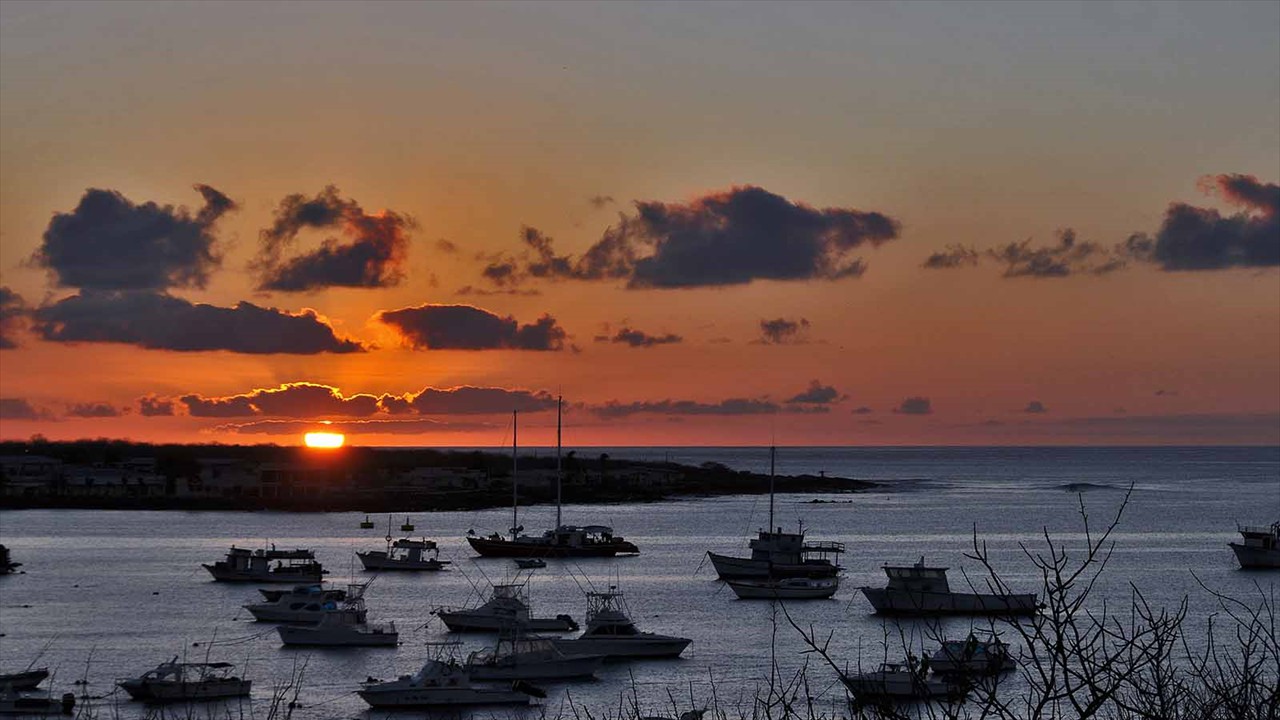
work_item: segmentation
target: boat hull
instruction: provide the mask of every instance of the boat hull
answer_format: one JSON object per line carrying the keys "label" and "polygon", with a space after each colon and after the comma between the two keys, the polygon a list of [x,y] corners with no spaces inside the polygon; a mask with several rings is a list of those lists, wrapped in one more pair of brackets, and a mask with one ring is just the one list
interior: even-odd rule
{"label": "boat hull", "polygon": [[414,561],[406,560],[393,560],[387,558],[386,553],[374,551],[367,553],[356,553],[365,570],[374,571],[440,571],[446,569],[447,561],[431,560]]}
{"label": "boat hull", "polygon": [[1274,549],[1250,546],[1237,543],[1229,543],[1235,554],[1242,569],[1271,569],[1280,568],[1280,549]]}
{"label": "boat hull", "polygon": [[840,569],[831,563],[811,562],[794,564],[772,563],[766,561],[726,556],[707,552],[712,564],[720,579],[724,580],[811,577],[834,577]]}
{"label": "boat hull", "polygon": [[569,654],[581,654],[602,655],[611,659],[638,658],[667,658],[678,657],[692,641],[689,639],[664,636],[656,636],[648,638],[636,638],[579,638],[554,641],[555,646],[562,652]]}
{"label": "boat hull", "polygon": [[1038,608],[1035,594],[1009,594],[1005,595],[893,590],[882,588],[862,587],[861,591],[878,614],[916,616],[941,615],[978,615],[1011,616],[1034,614]]}
{"label": "boat hull", "polygon": [[224,566],[205,564],[201,565],[211,574],[215,581],[222,582],[269,583],[288,583],[293,584],[318,583],[322,581],[323,570],[297,572],[267,571],[266,572],[233,570]]}
{"label": "boat hull", "polygon": [[834,578],[821,580],[804,584],[790,584],[765,580],[731,580],[726,582],[740,599],[795,600],[826,599],[832,597],[838,590],[839,585]]}
{"label": "boat hull", "polygon": [[390,631],[350,632],[327,630],[322,628],[281,626],[276,629],[284,645],[292,646],[329,647],[396,647],[398,643],[398,632]]}
{"label": "boat hull", "polygon": [[356,692],[372,708],[403,708],[514,704],[528,705],[531,697],[521,692],[491,688],[427,688],[378,690],[374,688],[366,688]]}
{"label": "boat hull", "polygon": [[529,680],[561,680],[593,677],[604,661],[604,655],[573,656],[552,660],[541,660],[530,662],[498,663],[493,665],[481,664],[469,665],[467,669],[473,679],[483,681]]}
{"label": "boat hull", "polygon": [[955,684],[932,678],[920,678],[907,674],[876,673],[841,677],[841,681],[857,700],[893,699],[904,700],[964,696],[964,688]]}
{"label": "boat hull", "polygon": [[47,668],[39,668],[37,669],[9,674],[0,674],[0,688],[8,686],[17,691],[33,690],[50,675]]}
{"label": "boat hull", "polygon": [[149,703],[160,703],[216,700],[236,697],[249,696],[251,689],[251,680],[234,679],[225,681],[209,682],[154,682],[135,680],[124,681],[119,684],[133,699]]}
{"label": "boat hull", "polygon": [[[436,614],[451,632],[497,632],[511,629],[512,619],[463,611],[452,612],[448,611],[441,611]],[[569,632],[577,629],[577,623],[565,616],[554,618],[536,618],[519,623],[517,629],[523,632]]]}
{"label": "boat hull", "polygon": [[474,537],[468,537],[467,541],[476,552],[485,557],[522,558],[569,558],[614,557],[620,554],[639,554],[639,550],[633,543],[622,541],[575,546],[533,542],[514,542],[509,540]]}

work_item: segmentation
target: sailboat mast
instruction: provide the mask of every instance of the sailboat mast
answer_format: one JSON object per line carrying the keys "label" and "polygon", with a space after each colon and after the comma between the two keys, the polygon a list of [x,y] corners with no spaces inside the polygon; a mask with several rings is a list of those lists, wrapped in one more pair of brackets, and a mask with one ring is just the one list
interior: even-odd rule
{"label": "sailboat mast", "polygon": [[770,452],[770,493],[769,516],[769,531],[774,532],[774,496],[775,474],[775,469],[776,447],[771,445]]}
{"label": "sailboat mast", "polygon": [[561,419],[562,401],[562,396],[557,397],[557,428],[556,437],[557,441],[556,452],[556,472],[557,506],[556,525],[557,531],[561,526],[562,498],[562,480],[561,457],[562,427]]}
{"label": "sailboat mast", "polygon": [[516,540],[518,532],[518,522],[517,457],[517,429],[518,411],[513,410],[512,461],[513,511],[513,520],[511,528],[512,536],[513,541]]}

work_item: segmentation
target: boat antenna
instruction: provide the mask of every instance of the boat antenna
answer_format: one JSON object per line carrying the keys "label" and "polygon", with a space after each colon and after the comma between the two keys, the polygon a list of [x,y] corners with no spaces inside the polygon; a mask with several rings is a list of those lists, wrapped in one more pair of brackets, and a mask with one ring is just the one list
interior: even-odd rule
{"label": "boat antenna", "polygon": [[520,532],[520,497],[516,493],[516,463],[516,419],[520,411],[512,409],[511,414],[511,541],[516,543],[516,534]]}
{"label": "boat antenna", "polygon": [[562,502],[562,471],[561,460],[562,426],[561,418],[562,408],[562,396],[558,396],[557,399],[556,458],[556,487],[557,493],[556,500],[557,504],[556,509],[556,525],[557,531],[561,526]]}
{"label": "boat antenna", "polygon": [[775,472],[776,446],[771,444],[770,451],[770,491],[769,514],[769,531],[774,532],[774,506]]}

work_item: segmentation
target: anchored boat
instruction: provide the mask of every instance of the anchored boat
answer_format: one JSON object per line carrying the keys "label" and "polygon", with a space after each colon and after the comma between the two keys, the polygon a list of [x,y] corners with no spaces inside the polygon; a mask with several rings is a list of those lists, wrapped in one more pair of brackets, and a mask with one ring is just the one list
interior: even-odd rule
{"label": "anchored boat", "polygon": [[568,653],[600,654],[610,658],[644,658],[677,657],[691,643],[691,639],[640,631],[632,621],[622,592],[617,590],[616,586],[611,586],[607,592],[586,592],[589,606],[586,629],[578,638],[554,640],[556,646]]}
{"label": "anchored boat", "polygon": [[333,589],[325,589],[321,584],[296,586],[288,591],[260,590],[268,598],[267,602],[247,604],[243,606],[257,621],[266,622],[304,623],[315,623],[320,621],[326,611],[337,609],[347,594],[345,590]]}
{"label": "anchored boat", "polygon": [[1280,568],[1280,521],[1268,527],[1260,526],[1242,526],[1237,528],[1242,537],[1242,543],[1228,543],[1235,553],[1242,569],[1261,569]]}
{"label": "anchored boat", "polygon": [[769,579],[756,579],[726,580],[727,584],[740,599],[795,600],[826,599],[832,597],[839,589],[839,576],[831,577],[789,577]]}
{"label": "anchored boat", "polygon": [[469,609],[456,609],[438,608],[434,612],[452,632],[478,631],[485,632],[566,632],[578,629],[578,624],[570,616],[562,614],[552,618],[533,618],[529,607],[526,584],[498,584],[493,586],[493,591],[489,600],[478,607]]}
{"label": "anchored boat", "polygon": [[173,660],[164,663],[136,678],[116,683],[134,699],[150,703],[159,703],[222,699],[250,695],[251,681],[235,677],[230,674],[233,664],[224,662],[178,663],[176,655]]}
{"label": "anchored boat", "polygon": [[269,549],[250,550],[233,546],[227,554],[226,558],[211,565],[203,564],[216,581],[225,582],[313,583],[319,583],[326,572],[315,558],[313,551],[307,549],[277,550],[273,544]]}
{"label": "anchored boat", "polygon": [[1038,608],[1036,594],[990,593],[967,593],[950,591],[945,567],[926,567],[923,557],[913,566],[882,566],[888,577],[888,585],[883,588],[864,587],[860,589],[877,613],[893,615],[985,615],[1010,616],[1034,614]]}
{"label": "anchored boat", "polygon": [[553,639],[542,637],[525,637],[515,636],[501,637],[493,647],[472,653],[465,664],[472,678],[479,680],[561,680],[593,677],[606,657],[601,654],[569,654],[562,650]]}
{"label": "anchored boat", "polygon": [[392,541],[389,534],[387,540],[387,547],[385,551],[369,551],[356,553],[365,570],[376,571],[443,571],[450,562],[438,560],[439,549],[436,542],[423,538],[419,539],[403,538]]}
{"label": "anchored boat", "polygon": [[341,607],[326,610],[322,614],[317,624],[312,626],[294,626],[282,625],[276,629],[283,644],[291,646],[346,647],[395,647],[398,643],[398,632],[393,623],[367,623],[367,610],[362,596],[367,584],[353,585]]}
{"label": "anchored boat", "polygon": [[886,700],[920,700],[934,698],[960,698],[966,694],[966,686],[943,678],[929,675],[928,671],[917,663],[882,663],[877,671],[841,676],[841,680],[857,702],[864,703]]}
{"label": "anchored boat", "polygon": [[972,631],[965,640],[943,640],[940,647],[930,658],[930,666],[936,674],[946,676],[950,675],[971,677],[996,675],[1000,673],[1013,670],[1016,666],[1016,662],[1010,653],[1009,646],[993,634],[980,638]]}
{"label": "anchored boat", "polygon": [[403,676],[391,681],[367,680],[357,694],[374,708],[399,708],[507,704],[528,704],[532,696],[546,696],[543,692],[524,683],[502,684],[476,682],[469,669],[453,660],[430,659],[416,674]]}

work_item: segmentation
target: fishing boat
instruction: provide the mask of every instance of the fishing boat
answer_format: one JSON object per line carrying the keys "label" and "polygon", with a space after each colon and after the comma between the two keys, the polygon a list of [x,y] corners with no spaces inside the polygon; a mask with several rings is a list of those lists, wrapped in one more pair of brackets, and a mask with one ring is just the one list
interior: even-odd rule
{"label": "fishing boat", "polygon": [[[381,551],[356,552],[365,570],[376,571],[388,570],[405,571],[442,571],[451,562],[438,560],[439,549],[436,542],[423,538],[415,540],[407,537],[393,541],[391,533],[391,521],[389,517],[386,539],[386,549]],[[406,522],[401,529],[413,530],[406,517]]]}
{"label": "fishing boat", "polygon": [[1280,568],[1280,521],[1268,526],[1239,526],[1238,531],[1242,537],[1242,542],[1229,544],[1233,550],[1242,569],[1267,569]]}
{"label": "fishing boat", "polygon": [[981,615],[1012,616],[1033,614],[1038,610],[1037,596],[1033,593],[1020,594],[1010,593],[967,593],[951,591],[946,577],[947,567],[926,567],[923,557],[913,566],[882,566],[888,577],[888,585],[882,588],[864,587],[859,589],[878,613],[889,615]]}
{"label": "fishing boat", "polygon": [[308,549],[277,550],[273,544],[269,549],[252,550],[232,546],[225,559],[212,564],[203,564],[216,581],[227,582],[308,583],[318,583],[326,572],[315,558],[313,551]]}
{"label": "fishing boat", "polygon": [[599,557],[614,557],[618,555],[634,555],[640,552],[637,546],[621,537],[614,535],[613,528],[605,525],[591,525],[579,526],[562,524],[561,411],[562,400],[557,399],[556,509],[556,527],[538,535],[523,535],[523,527],[519,524],[518,501],[517,445],[516,423],[518,414],[513,411],[512,456],[512,485],[513,517],[509,539],[496,532],[486,536],[467,535],[467,541],[476,552],[485,557],[532,558]]}
{"label": "fishing boat", "polygon": [[73,714],[76,701],[74,693],[64,693],[60,698],[56,699],[47,694],[31,696],[22,694],[11,685],[0,685],[0,716],[45,717]]}
{"label": "fishing boat", "polygon": [[526,637],[517,634],[500,637],[493,647],[471,653],[466,662],[471,677],[477,680],[563,680],[593,677],[605,659],[604,654],[567,654],[552,639],[543,637]]}
{"label": "fishing boat", "polygon": [[340,601],[346,597],[346,590],[337,588],[326,588],[321,584],[303,584],[288,589],[266,588],[259,588],[258,591],[267,602],[275,602],[281,598],[287,596],[309,597],[317,588],[328,599]]}
{"label": "fishing boat", "polygon": [[321,584],[296,586],[289,591],[261,591],[271,597],[267,602],[243,605],[257,621],[311,624],[319,622],[326,612],[338,609],[340,604],[346,599],[347,594],[345,590],[333,589],[325,589]]}
{"label": "fishing boat", "polygon": [[611,658],[654,658],[679,656],[690,643],[691,639],[640,631],[632,620],[622,592],[613,585],[606,592],[587,592],[588,607],[586,628],[580,637],[554,640],[557,647],[567,653],[599,654]]}
{"label": "fishing boat", "polygon": [[934,673],[944,676],[989,676],[1012,670],[1016,667],[1016,662],[1010,653],[1009,646],[993,634],[979,638],[975,633],[971,632],[965,640],[943,640],[939,649],[930,657],[930,666]]}
{"label": "fishing boat", "polygon": [[775,473],[776,448],[770,447],[769,528],[758,530],[758,537],[749,542],[751,556],[746,558],[723,555],[709,551],[707,554],[720,580],[742,580],[834,577],[839,573],[838,556],[845,551],[843,543],[831,541],[806,542],[803,522],[796,533],[789,533],[774,525]]}
{"label": "fishing boat", "polygon": [[839,589],[839,576],[832,577],[792,577],[756,579],[728,580],[726,582],[739,599],[797,600],[826,599],[832,597]]}
{"label": "fishing boat", "polygon": [[512,632],[568,632],[578,629],[578,624],[568,615],[561,614],[553,618],[532,618],[528,600],[526,583],[516,584],[496,584],[488,601],[476,608],[464,609],[437,608],[434,612],[452,632],[480,631],[485,632],[507,631]]}
{"label": "fishing boat", "polygon": [[299,626],[281,625],[276,630],[283,644],[289,646],[341,647],[395,647],[398,643],[398,633],[393,623],[367,623],[367,610],[362,596],[368,584],[354,585],[341,606],[323,612],[318,623],[311,626]]}
{"label": "fishing boat", "polygon": [[134,699],[150,703],[159,703],[210,700],[248,696],[251,690],[251,681],[232,676],[230,672],[234,666],[227,662],[179,663],[175,657],[138,677],[116,683]]}
{"label": "fishing boat", "polygon": [[479,682],[473,679],[468,668],[453,660],[429,659],[414,675],[403,675],[392,681],[369,680],[363,683],[357,694],[373,708],[402,708],[488,705],[499,704],[529,704],[533,696],[545,697],[545,693],[525,683],[500,684]]}
{"label": "fishing boat", "polygon": [[4,545],[0,543],[0,575],[13,573],[19,567],[23,565],[23,563],[12,561],[9,549]]}
{"label": "fishing boat", "polygon": [[0,687],[8,686],[17,691],[27,691],[36,689],[49,675],[49,669],[45,668],[29,668],[20,672],[0,674]]}
{"label": "fishing boat", "polygon": [[929,675],[928,670],[916,663],[903,663],[882,663],[877,671],[840,676],[841,681],[859,703],[875,702],[883,699],[906,700],[918,700],[934,698],[962,698],[966,691],[965,685],[939,677]]}

